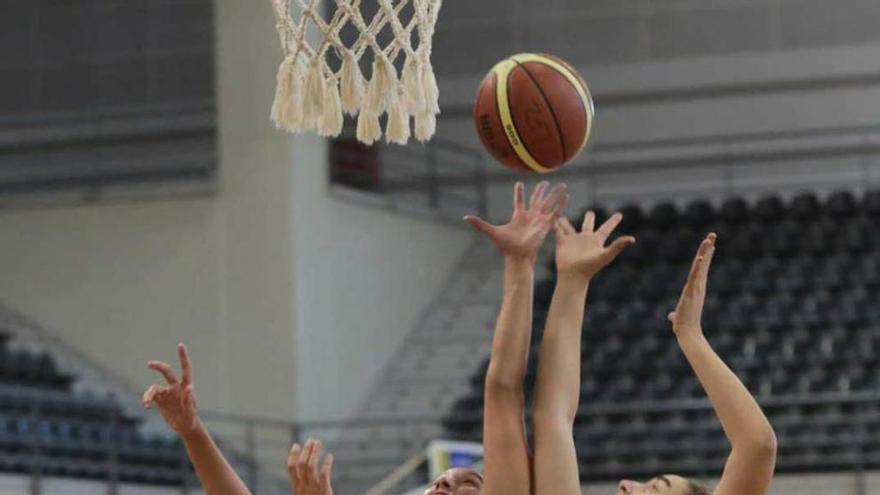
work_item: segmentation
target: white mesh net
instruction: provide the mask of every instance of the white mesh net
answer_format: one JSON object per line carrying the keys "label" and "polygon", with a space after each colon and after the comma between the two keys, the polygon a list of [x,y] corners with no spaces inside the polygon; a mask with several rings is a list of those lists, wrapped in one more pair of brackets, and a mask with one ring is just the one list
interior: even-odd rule
{"label": "white mesh net", "polygon": [[[410,118],[414,119],[414,136],[421,141],[427,141],[434,135],[439,109],[439,91],[431,63],[432,39],[442,0],[376,0],[377,10],[368,23],[360,0],[273,0],[278,32],[284,56],[277,75],[277,87],[271,115],[278,128],[297,133],[316,129],[321,136],[339,136],[343,126],[343,112],[358,117],[357,138],[370,145],[380,139],[383,133],[379,119],[382,114],[388,113],[384,136],[388,142],[405,144],[411,136]],[[362,74],[359,62],[368,52],[372,55],[372,72],[368,82]],[[340,34],[347,26],[359,33],[354,41],[346,44]],[[330,1],[337,7],[328,21],[322,12]],[[395,63],[400,57],[404,62],[399,77]],[[334,70],[330,63],[335,56],[339,70]]]}

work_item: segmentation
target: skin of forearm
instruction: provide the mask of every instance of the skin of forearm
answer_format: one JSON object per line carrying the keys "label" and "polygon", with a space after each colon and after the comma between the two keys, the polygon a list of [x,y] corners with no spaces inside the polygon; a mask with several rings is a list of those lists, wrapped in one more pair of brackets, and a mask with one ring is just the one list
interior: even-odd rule
{"label": "skin of forearm", "polygon": [[200,421],[197,428],[191,433],[182,437],[187,452],[206,494],[211,495],[251,495],[251,493],[222,454],[204,424]]}
{"label": "skin of forearm", "polygon": [[526,373],[531,336],[533,288],[534,278],[534,262],[526,259],[506,258],[505,263],[503,300],[494,333],[490,363],[486,380],[487,389],[514,391],[522,391],[524,378]]}
{"label": "skin of forearm", "polygon": [[677,337],[679,345],[707,394],[713,406],[725,432],[734,449],[747,449],[759,452],[771,452],[775,450],[776,441],[773,429],[760,407],[748,390],[711,347],[702,332],[695,332]]}
{"label": "skin of forearm", "polygon": [[556,286],[550,307],[541,347],[536,388],[537,390],[535,409],[536,414],[549,414],[562,415],[572,423],[577,413],[580,391],[581,359],[581,337],[586,295],[588,290],[589,280],[579,275],[570,275],[562,273],[558,277]]}

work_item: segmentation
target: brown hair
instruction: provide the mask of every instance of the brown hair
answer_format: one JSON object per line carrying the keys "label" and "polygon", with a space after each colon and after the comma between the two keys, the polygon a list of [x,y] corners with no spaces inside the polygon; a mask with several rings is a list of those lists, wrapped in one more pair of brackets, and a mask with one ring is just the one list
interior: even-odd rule
{"label": "brown hair", "polygon": [[701,485],[691,480],[688,480],[688,486],[689,490],[687,495],[711,495],[708,489]]}

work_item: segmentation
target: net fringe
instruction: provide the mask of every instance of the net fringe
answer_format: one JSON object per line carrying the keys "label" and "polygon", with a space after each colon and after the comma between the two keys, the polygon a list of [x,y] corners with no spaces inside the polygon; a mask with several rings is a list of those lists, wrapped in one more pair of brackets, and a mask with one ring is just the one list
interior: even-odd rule
{"label": "net fringe", "polygon": [[335,78],[326,81],[324,88],[324,102],[323,113],[319,121],[318,128],[319,135],[326,137],[338,136],[342,131],[344,119],[338,83]]}
{"label": "net fringe", "polygon": [[[361,0],[335,0],[337,9],[330,21],[325,21],[318,12],[322,0],[277,0],[272,0],[283,56],[276,78],[276,90],[270,114],[272,120],[279,129],[294,133],[315,130],[322,136],[338,136],[342,131],[345,114],[357,117],[357,138],[367,144],[375,143],[384,137],[379,118],[387,114],[384,136],[387,142],[405,144],[413,136],[423,142],[431,139],[435,133],[439,113],[439,90],[431,62],[432,40],[442,0],[378,0],[379,11],[367,24],[360,10]],[[348,47],[338,36],[342,28],[350,22],[360,33],[358,39]],[[369,81],[362,72],[359,61],[369,51],[374,56]],[[310,25],[317,27],[321,35],[320,43],[314,47],[307,40],[306,31]],[[380,46],[376,35],[389,27],[395,36],[385,47]],[[334,73],[327,61],[327,52],[332,50],[341,60],[340,70]],[[405,26],[401,22],[400,13],[410,3],[415,14]],[[295,22],[290,12],[292,1],[302,13]],[[394,62],[402,57],[403,65],[399,75]],[[416,47],[412,41],[414,34],[419,38]]]}

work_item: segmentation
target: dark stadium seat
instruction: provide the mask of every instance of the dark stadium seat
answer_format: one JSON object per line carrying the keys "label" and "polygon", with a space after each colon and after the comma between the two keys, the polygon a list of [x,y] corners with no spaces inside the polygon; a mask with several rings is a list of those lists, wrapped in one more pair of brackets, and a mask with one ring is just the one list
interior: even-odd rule
{"label": "dark stadium seat", "polygon": [[70,378],[58,371],[51,357],[45,354],[35,355],[25,351],[2,348],[0,352],[0,384],[25,384],[48,388],[63,388],[70,384]]}
{"label": "dark stadium seat", "polygon": [[821,214],[821,205],[817,196],[813,193],[803,193],[794,197],[791,202],[789,209],[792,217],[800,223],[807,223],[815,220]]}
{"label": "dark stadium seat", "polygon": [[637,205],[629,204],[621,207],[619,211],[623,214],[623,219],[619,227],[619,231],[625,234],[634,234],[640,231],[645,222],[645,217],[642,209]]}
{"label": "dark stadium seat", "polygon": [[555,285],[555,279],[546,279],[537,283],[534,290],[534,294],[535,304],[541,306],[548,307],[552,298],[553,292]]}
{"label": "dark stadium seat", "polygon": [[850,222],[845,225],[844,230],[837,242],[842,250],[850,254],[859,255],[872,249],[872,238],[869,226],[861,222]]}
{"label": "dark stadium seat", "polygon": [[773,224],[780,221],[786,213],[786,209],[782,200],[777,196],[767,196],[759,199],[754,206],[754,215],[762,224]]}
{"label": "dark stadium seat", "polygon": [[830,216],[835,218],[844,219],[849,218],[857,212],[857,207],[855,197],[848,191],[839,191],[830,195],[826,201],[825,212]]}
{"label": "dark stadium seat", "polygon": [[686,206],[682,216],[685,222],[694,229],[701,230],[705,228],[715,221],[716,217],[715,211],[711,203],[705,200],[701,200],[690,203]]}
{"label": "dark stadium seat", "polygon": [[636,234],[637,244],[624,251],[620,258],[621,263],[627,263],[636,266],[644,266],[652,263],[656,261],[656,251],[663,238],[661,232],[651,227],[644,227]]}
{"label": "dark stadium seat", "polygon": [[880,255],[875,253],[873,256],[867,256],[861,257],[858,269],[859,277],[859,281],[866,286],[872,288],[880,287]]}
{"label": "dark stadium seat", "polygon": [[723,222],[730,226],[738,226],[748,221],[750,216],[750,213],[747,202],[741,198],[732,198],[724,201],[720,209],[719,214]]}
{"label": "dark stadium seat", "polygon": [[830,222],[826,223],[815,223],[806,228],[804,244],[803,246],[806,253],[819,257],[825,256],[830,253],[834,246],[835,240],[843,237],[843,233],[840,228],[840,224]]}
{"label": "dark stadium seat", "polygon": [[875,218],[880,217],[880,189],[872,190],[866,193],[862,206],[865,213],[870,217]]}
{"label": "dark stadium seat", "polygon": [[[73,392],[70,387],[72,378],[59,370],[50,354],[15,350],[0,346],[0,472],[27,473],[37,468],[45,475],[89,479],[106,480],[109,476],[107,464],[112,444],[119,452],[120,468],[130,481],[154,484],[180,484],[180,464],[183,454],[179,444],[156,438],[145,441],[137,431],[137,421],[126,418],[114,400]],[[39,449],[39,457],[34,457],[34,448]],[[127,460],[125,454],[136,454]]]}
{"label": "dark stadium seat", "polygon": [[736,233],[733,238],[725,243],[725,252],[731,256],[741,260],[751,260],[756,258],[761,255],[764,242],[764,233],[751,225],[740,229]]}
{"label": "dark stadium seat", "polygon": [[672,203],[660,203],[651,208],[648,215],[649,220],[652,226],[659,229],[666,229],[671,227],[677,223],[679,219],[679,213],[677,207]]}
{"label": "dark stadium seat", "polygon": [[692,257],[694,247],[702,236],[692,229],[687,227],[683,227],[674,231],[666,233],[660,240],[656,247],[656,256],[661,260],[673,264],[685,262]]}
{"label": "dark stadium seat", "polygon": [[709,285],[713,293],[721,297],[727,297],[735,293],[739,290],[740,283],[744,269],[744,265],[741,261],[734,259],[723,259],[724,254],[728,248],[724,247],[719,247],[718,256],[719,254],[718,263],[714,263],[714,267],[710,274]]}
{"label": "dark stadium seat", "polygon": [[788,221],[779,223],[775,228],[764,235],[762,241],[765,252],[777,258],[787,258],[793,256],[799,251],[802,240],[804,234],[803,225],[797,223],[792,221]]}

